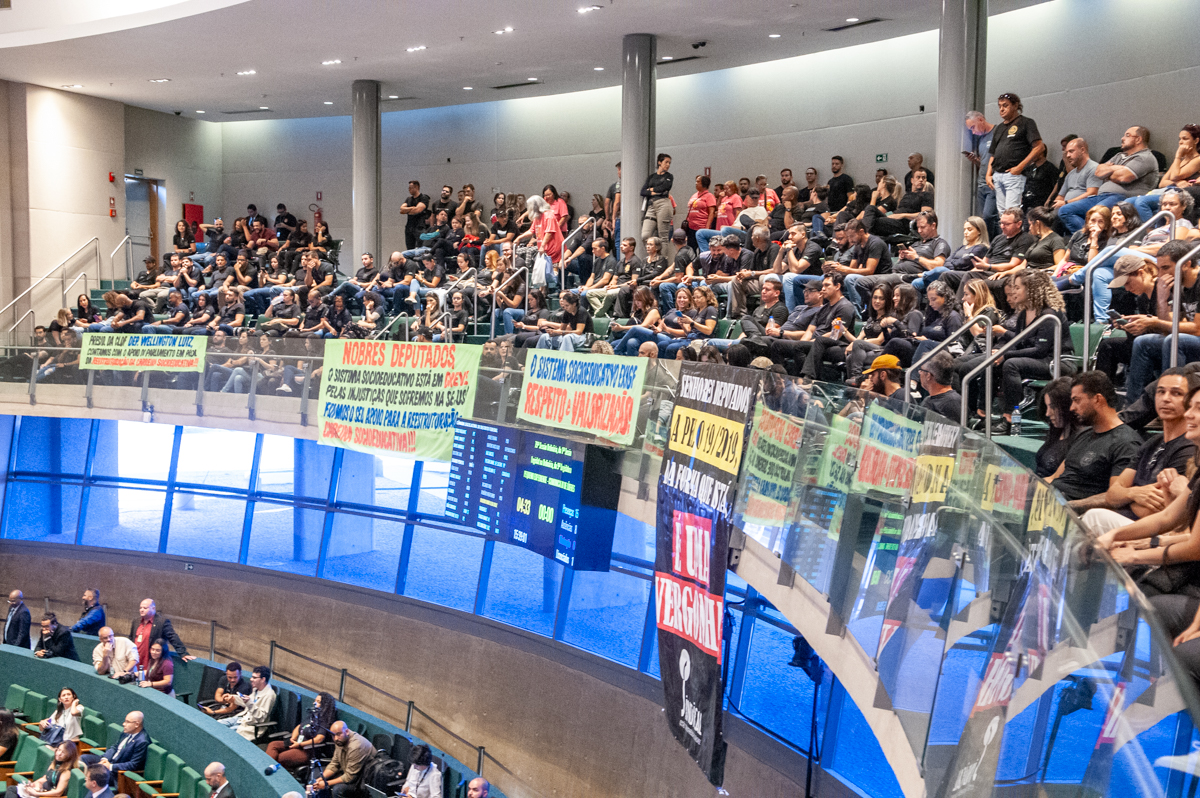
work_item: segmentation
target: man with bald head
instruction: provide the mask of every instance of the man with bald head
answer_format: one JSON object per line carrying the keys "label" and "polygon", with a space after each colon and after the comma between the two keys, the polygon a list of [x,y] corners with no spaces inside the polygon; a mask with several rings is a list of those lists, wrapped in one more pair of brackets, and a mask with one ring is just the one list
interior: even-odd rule
{"label": "man with bald head", "polygon": [[116,636],[112,628],[107,626],[100,629],[99,634],[100,641],[94,649],[92,656],[93,664],[97,674],[105,675],[111,678],[118,678],[133,671],[138,663],[138,651],[129,639]]}
{"label": "man with bald head", "polygon": [[134,711],[127,714],[123,722],[123,732],[114,745],[105,751],[101,758],[92,753],[83,754],[80,759],[89,766],[98,765],[109,771],[108,780],[110,786],[116,786],[118,773],[125,770],[142,771],[146,761],[150,738],[144,728],[144,717],[142,712]]}
{"label": "man with bald head", "polygon": [[155,600],[147,598],[139,604],[139,617],[132,622],[129,636],[136,646],[139,654],[139,661],[144,667],[149,668],[149,648],[155,640],[162,639],[166,640],[170,646],[185,662],[195,659],[195,656],[189,655],[186,647],[175,631],[169,619],[158,615]]}
{"label": "man with bald head", "polygon": [[470,781],[468,788],[467,798],[489,798],[490,792],[490,783],[482,777],[478,777]]}
{"label": "man with bald head", "polygon": [[212,762],[204,769],[204,780],[212,790],[210,798],[235,798],[235,793],[231,785],[225,776],[225,766],[218,762]]}
{"label": "man with bald head", "polygon": [[29,649],[31,645],[30,633],[31,615],[29,610],[23,601],[23,593],[19,590],[12,590],[8,597],[8,610],[4,626],[2,642],[7,645],[12,645]]}
{"label": "man with bald head", "polygon": [[370,741],[361,735],[354,732],[342,721],[337,721],[330,726],[335,746],[335,751],[329,764],[314,786],[317,790],[330,789],[333,798],[347,798],[365,793],[360,783],[362,772],[366,765],[377,752]]}

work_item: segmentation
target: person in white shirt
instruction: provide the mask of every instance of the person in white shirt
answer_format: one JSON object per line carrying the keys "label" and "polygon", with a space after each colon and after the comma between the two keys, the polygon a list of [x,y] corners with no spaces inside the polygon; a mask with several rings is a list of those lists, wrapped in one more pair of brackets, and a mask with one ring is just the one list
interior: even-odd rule
{"label": "person in white shirt", "polygon": [[432,760],[432,754],[429,748],[423,745],[415,745],[410,752],[411,764],[407,777],[400,793],[400,798],[442,798],[442,781],[441,772]]}
{"label": "person in white shirt", "polygon": [[273,688],[269,686],[270,669],[264,666],[258,666],[253,669],[251,681],[252,692],[248,696],[236,695],[233,702],[244,708],[242,712],[227,717],[219,718],[218,722],[226,726],[235,728],[238,734],[252,742],[256,736],[255,724],[268,722],[276,699],[276,694]]}
{"label": "person in white shirt", "polygon": [[56,710],[50,717],[39,722],[39,727],[43,735],[53,726],[59,726],[63,728],[63,734],[60,740],[76,742],[82,737],[81,719],[84,712],[84,708],[74,690],[68,687],[60,689]]}
{"label": "person in white shirt", "polygon": [[100,643],[94,648],[92,656],[93,664],[97,673],[112,678],[118,678],[133,671],[138,663],[138,651],[133,642],[126,637],[117,637],[111,627],[102,627],[99,632]]}
{"label": "person in white shirt", "polygon": [[212,790],[210,798],[236,798],[232,786],[225,776],[225,766],[218,762],[212,762],[204,769],[204,779]]}

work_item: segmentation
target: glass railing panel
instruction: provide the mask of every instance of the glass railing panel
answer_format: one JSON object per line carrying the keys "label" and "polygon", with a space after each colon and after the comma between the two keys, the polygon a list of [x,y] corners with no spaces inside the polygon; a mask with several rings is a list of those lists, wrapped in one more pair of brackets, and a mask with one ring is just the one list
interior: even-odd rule
{"label": "glass railing panel", "polygon": [[466,612],[473,612],[478,587],[484,541],[481,537],[473,537],[441,529],[418,526],[415,530],[407,568],[404,595],[424,601],[450,607]]}

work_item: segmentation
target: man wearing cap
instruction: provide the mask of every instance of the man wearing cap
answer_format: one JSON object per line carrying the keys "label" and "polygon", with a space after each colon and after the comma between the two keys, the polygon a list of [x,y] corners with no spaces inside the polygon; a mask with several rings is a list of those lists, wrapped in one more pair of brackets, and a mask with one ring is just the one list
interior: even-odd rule
{"label": "man wearing cap", "polygon": [[803,293],[804,303],[792,310],[784,324],[780,325],[769,324],[764,334],[746,337],[741,342],[757,356],[766,356],[771,343],[776,340],[801,340],[823,306],[822,282],[811,281],[803,284]]}
{"label": "man wearing cap", "polygon": [[[771,240],[769,228],[760,225],[754,227],[751,232],[750,264],[748,268],[739,269],[735,274],[729,288],[729,318],[738,318],[746,312],[748,296],[757,295],[762,288],[762,277],[776,274],[774,265],[780,250],[780,245]],[[782,295],[782,280],[779,288]]]}
{"label": "man wearing cap", "polygon": [[688,244],[686,231],[677,227],[673,232],[672,242],[675,248],[675,253],[670,265],[648,283],[663,307],[670,309],[674,307],[674,296],[680,284],[690,282],[687,277],[689,270],[697,257],[696,250]]}
{"label": "man wearing cap", "polygon": [[[1156,316],[1141,316],[1133,318],[1123,326],[1127,335],[1137,336],[1133,343],[1129,369],[1126,380],[1126,396],[1135,399],[1141,396],[1143,390],[1170,362],[1170,351],[1172,327],[1173,278],[1178,262],[1192,247],[1191,241],[1173,240],[1162,245],[1157,254],[1159,307]],[[1173,310],[1179,313],[1180,347],[1180,362],[1188,362],[1199,358],[1187,356],[1200,337],[1200,266],[1194,257],[1181,264],[1180,307]]]}
{"label": "man wearing cap", "polygon": [[865,379],[862,385],[863,388],[898,403],[903,403],[903,395],[901,391],[902,371],[900,361],[895,355],[885,354],[875,358],[870,367],[863,372]]}
{"label": "man wearing cap", "polygon": [[[1135,297],[1136,313],[1117,320],[1115,325],[1126,331],[1125,335],[1102,338],[1097,347],[1095,368],[1115,377],[1119,365],[1129,368],[1136,336],[1130,331],[1141,326],[1141,322],[1130,327],[1130,321],[1144,317],[1152,319],[1158,317],[1154,295],[1158,273],[1156,263],[1139,254],[1130,254],[1119,257],[1114,266],[1115,276],[1109,286],[1123,287]],[[1164,276],[1164,287],[1173,280]],[[1135,401],[1137,396],[1129,396],[1127,402]]]}

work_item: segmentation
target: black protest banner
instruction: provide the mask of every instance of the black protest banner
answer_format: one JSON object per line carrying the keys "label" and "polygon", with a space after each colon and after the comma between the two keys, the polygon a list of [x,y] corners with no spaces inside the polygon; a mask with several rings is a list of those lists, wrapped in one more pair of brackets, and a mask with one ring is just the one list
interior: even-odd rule
{"label": "black protest banner", "polygon": [[726,744],[722,736],[723,691],[722,670],[722,635],[728,546],[739,470],[760,375],[759,371],[684,362],[664,454],[658,494],[655,597],[665,712],[672,732],[716,787],[723,783]]}

